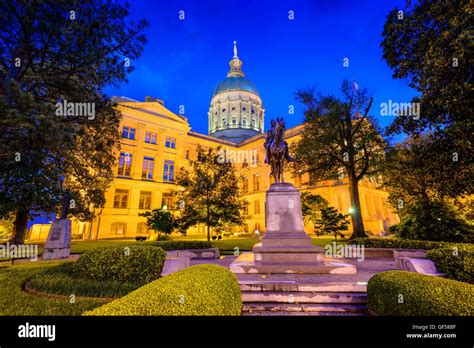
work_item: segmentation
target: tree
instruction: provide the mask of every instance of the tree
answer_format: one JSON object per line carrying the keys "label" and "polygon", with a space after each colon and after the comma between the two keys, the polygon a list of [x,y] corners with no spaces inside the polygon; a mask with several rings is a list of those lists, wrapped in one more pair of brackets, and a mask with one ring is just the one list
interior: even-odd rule
{"label": "tree", "polygon": [[469,0],[447,1],[429,0],[407,1],[404,9],[395,8],[388,14],[382,35],[383,57],[393,70],[393,77],[406,80],[408,85],[422,94],[414,100],[421,103],[422,116],[418,121],[405,117],[397,117],[390,130],[397,132],[403,131],[409,134],[419,133],[428,127],[432,127],[438,130],[458,124],[462,124],[472,130],[472,98],[473,58],[471,50],[471,39],[472,17],[470,13],[472,5]]}
{"label": "tree", "polygon": [[391,227],[390,231],[401,238],[408,239],[455,242],[461,242],[474,243],[474,232],[473,225],[460,218],[454,209],[447,202],[436,199],[424,199],[418,197],[406,205],[403,209],[399,209],[400,223]]}
{"label": "tree", "polygon": [[[472,241],[473,229],[472,223],[467,222],[465,217],[469,218],[469,209],[472,213],[472,202],[468,194],[472,189],[472,182],[468,180],[472,172],[472,165],[459,165],[454,161],[445,159],[446,154],[443,150],[443,142],[447,138],[441,140],[431,135],[410,137],[403,142],[392,147],[388,153],[387,160],[383,166],[384,185],[389,193],[389,202],[396,208],[401,220],[398,225],[392,226],[390,230],[401,238],[416,239],[454,241]],[[466,183],[462,186],[456,185],[462,181]]]}
{"label": "tree", "polygon": [[[397,209],[401,208],[415,200],[438,200],[442,201],[459,199],[461,197],[467,197],[472,191],[473,185],[472,181],[473,163],[465,163],[459,164],[453,154],[447,154],[443,151],[445,139],[441,140],[430,134],[425,136],[409,137],[402,142],[391,147],[387,154],[387,159],[382,168],[385,186],[389,192],[389,202]],[[462,181],[464,185],[457,185]]]}
{"label": "tree", "polygon": [[366,237],[364,229],[360,206],[358,183],[364,176],[376,173],[385,155],[384,151],[386,144],[380,133],[378,125],[375,119],[368,115],[372,104],[372,98],[369,98],[365,89],[352,88],[348,80],[344,80],[341,88],[343,101],[333,96],[323,96],[310,89],[297,92],[297,99],[306,106],[303,134],[294,148],[295,156],[295,170],[308,173],[318,180],[330,180],[344,172],[348,178],[351,204],[351,216],[353,231],[351,238]]}
{"label": "tree", "polygon": [[[409,85],[421,94],[412,100],[421,104],[421,117],[417,120],[406,117],[397,117],[387,130],[389,134],[404,133],[412,137],[417,144],[411,152],[414,157],[423,157],[412,152],[419,150],[424,154],[431,152],[419,164],[430,168],[430,182],[439,186],[445,186],[450,196],[456,193],[463,195],[473,193],[472,179],[474,151],[472,136],[474,132],[474,123],[472,119],[472,83],[474,68],[471,43],[472,15],[472,3],[468,0],[450,1],[422,0],[411,3],[407,1],[404,9],[395,8],[388,14],[383,33],[383,57],[393,70],[393,77],[405,80]],[[419,145],[421,140],[428,142],[422,150]],[[421,135],[423,139],[415,139]]]}
{"label": "tree", "polygon": [[241,214],[244,204],[240,194],[236,172],[231,163],[222,160],[221,148],[210,148],[206,150],[199,145],[197,151],[198,159],[189,161],[189,168],[182,167],[176,182],[185,189],[179,192],[180,208],[180,216],[192,226],[201,223],[207,224],[207,240],[210,241],[211,227],[219,227],[226,223],[239,224],[243,222]]}
{"label": "tree", "polygon": [[348,216],[338,212],[336,208],[330,207],[326,207],[321,209],[321,214],[319,218],[315,222],[315,229],[319,229],[320,234],[333,234],[335,237],[336,242],[337,240],[337,236],[341,234],[342,231],[348,231],[349,222],[347,219]]}
{"label": "tree", "polygon": [[104,193],[113,175],[112,170],[115,160],[113,150],[119,147],[118,129],[120,117],[113,104],[102,92],[105,85],[120,83],[133,68],[129,63],[140,56],[145,40],[142,30],[146,27],[147,22],[127,23],[128,5],[113,1],[59,2],[50,0],[42,1],[7,1],[0,2],[0,128],[0,218],[14,218],[13,242],[18,244],[24,241],[28,218],[39,212],[57,213],[67,191],[72,195],[69,204],[71,214],[80,220],[90,220],[93,216],[92,208],[102,207],[105,202]]}
{"label": "tree", "polygon": [[300,197],[302,214],[305,223],[311,223],[314,225],[319,218],[320,220],[321,214],[321,210],[329,205],[327,200],[325,200],[322,196],[308,192],[302,192]]}
{"label": "tree", "polygon": [[139,215],[147,218],[146,224],[148,228],[153,230],[158,233],[157,240],[160,241],[160,234],[163,233],[167,234],[171,234],[175,228],[175,220],[173,214],[168,210],[163,209],[155,209],[151,211],[148,211],[144,213],[140,213]]}

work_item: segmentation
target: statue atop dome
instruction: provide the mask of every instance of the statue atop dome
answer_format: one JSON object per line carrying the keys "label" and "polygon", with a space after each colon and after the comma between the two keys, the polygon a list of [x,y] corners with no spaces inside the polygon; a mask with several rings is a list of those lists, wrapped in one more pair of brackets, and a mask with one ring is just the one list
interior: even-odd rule
{"label": "statue atop dome", "polygon": [[230,70],[226,77],[244,77],[245,75],[242,71],[241,69],[243,64],[241,60],[239,58],[237,54],[238,53],[237,48],[237,44],[235,40],[234,43],[234,55],[232,59],[229,63],[230,67]]}

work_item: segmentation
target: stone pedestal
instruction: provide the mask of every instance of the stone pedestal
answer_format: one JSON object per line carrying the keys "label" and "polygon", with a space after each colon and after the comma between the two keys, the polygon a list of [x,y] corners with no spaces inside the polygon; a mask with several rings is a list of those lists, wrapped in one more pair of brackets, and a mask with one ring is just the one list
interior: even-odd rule
{"label": "stone pedestal", "polygon": [[261,242],[254,245],[252,254],[244,253],[229,266],[234,273],[305,273],[309,274],[332,273],[356,273],[355,266],[344,263],[323,263],[324,252],[322,247],[312,245],[311,238],[305,234],[301,210],[300,193],[292,184],[272,184],[266,194],[266,233]]}
{"label": "stone pedestal", "polygon": [[71,229],[71,220],[62,219],[60,220],[54,220],[51,226],[50,231],[46,240],[44,247],[43,256],[43,260],[47,260],[68,258],[70,255]]}

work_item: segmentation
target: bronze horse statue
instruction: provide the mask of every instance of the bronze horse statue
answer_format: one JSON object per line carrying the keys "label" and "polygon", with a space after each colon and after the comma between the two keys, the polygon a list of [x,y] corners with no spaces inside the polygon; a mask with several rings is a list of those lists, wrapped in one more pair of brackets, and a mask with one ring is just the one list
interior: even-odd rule
{"label": "bronze horse statue", "polygon": [[288,149],[288,145],[286,141],[284,141],[284,133],[286,128],[283,118],[277,118],[276,121],[272,120],[272,128],[268,131],[265,146],[267,150],[267,157],[265,162],[270,164],[271,168],[271,175],[274,179],[274,183],[284,183],[283,175],[284,169],[284,165],[285,159],[289,162],[293,161],[293,157],[289,156]]}

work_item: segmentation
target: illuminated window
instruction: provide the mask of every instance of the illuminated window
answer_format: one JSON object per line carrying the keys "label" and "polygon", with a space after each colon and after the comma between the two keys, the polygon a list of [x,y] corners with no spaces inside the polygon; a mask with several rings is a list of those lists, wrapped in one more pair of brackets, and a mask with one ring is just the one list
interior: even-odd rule
{"label": "illuminated window", "polygon": [[259,200],[255,200],[254,203],[254,210],[255,214],[260,214],[260,205]]}
{"label": "illuminated window", "polygon": [[243,193],[248,193],[248,179],[244,177],[243,180],[243,185],[242,187]]}
{"label": "illuminated window", "polygon": [[135,140],[135,133],[136,129],[135,128],[127,127],[124,126],[122,132],[122,138],[130,139],[131,140]]}
{"label": "illuminated window", "polygon": [[114,203],[114,208],[127,208],[128,196],[128,190],[118,189],[115,190]]}
{"label": "illuminated window", "polygon": [[172,137],[166,137],[166,141],[165,146],[169,148],[174,148],[172,149],[176,148],[176,138]]}
{"label": "illuminated window", "polygon": [[151,210],[151,200],[152,196],[151,192],[140,191],[139,205],[139,209]]}
{"label": "illuminated window", "polygon": [[150,157],[144,157],[142,171],[142,179],[153,179],[154,163],[154,159]]}
{"label": "illuminated window", "polygon": [[129,176],[131,175],[132,155],[133,154],[127,153],[120,153],[119,160],[118,171],[117,175],[120,176]]}
{"label": "illuminated window", "polygon": [[145,142],[151,144],[156,144],[157,134],[155,133],[150,132],[146,132],[145,137]]}
{"label": "illuminated window", "polygon": [[114,222],[116,223],[112,223],[111,228],[111,233],[116,234],[125,234],[126,232],[126,228],[127,224],[122,222]]}
{"label": "illuminated window", "polygon": [[253,183],[254,191],[259,191],[260,187],[259,182],[259,174],[254,174],[253,177]]}
{"label": "illuminated window", "polygon": [[185,156],[187,157],[184,157],[188,160],[189,160],[189,156],[190,152],[189,150],[186,150],[186,155]]}
{"label": "illuminated window", "polygon": [[162,196],[162,202],[161,206],[163,209],[165,205],[166,206],[168,210],[173,208],[173,194],[171,193],[163,193]]}
{"label": "illuminated window", "polygon": [[170,160],[165,160],[164,165],[163,180],[166,181],[170,181],[170,182],[174,181],[174,161]]}

